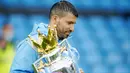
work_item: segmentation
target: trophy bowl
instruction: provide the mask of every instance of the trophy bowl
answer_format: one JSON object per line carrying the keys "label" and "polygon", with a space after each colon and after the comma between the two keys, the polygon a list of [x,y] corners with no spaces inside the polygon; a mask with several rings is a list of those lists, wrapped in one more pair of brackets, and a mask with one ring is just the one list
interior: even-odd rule
{"label": "trophy bowl", "polygon": [[69,44],[66,39],[64,40],[59,44],[60,45],[55,48],[57,49],[54,49],[51,53],[44,55],[38,59],[38,60],[33,63],[33,67],[34,67],[36,73],[47,73],[45,72],[50,73],[78,73],[77,69],[76,64],[73,60],[71,53],[69,49],[69,47],[70,49]]}
{"label": "trophy bowl", "polygon": [[73,55],[70,49],[70,47],[71,47],[67,41],[67,39],[62,40],[59,44],[58,42],[58,38],[57,35],[56,26],[53,27],[55,28],[52,28],[48,26],[48,35],[46,36],[40,33],[39,29],[38,32],[38,40],[35,40],[29,36],[30,41],[31,39],[31,44],[32,44],[34,48],[37,52],[39,55],[39,59],[34,62],[33,65],[34,69],[36,73],[78,73],[78,69],[76,69],[77,65],[76,67],[76,62],[74,60]]}

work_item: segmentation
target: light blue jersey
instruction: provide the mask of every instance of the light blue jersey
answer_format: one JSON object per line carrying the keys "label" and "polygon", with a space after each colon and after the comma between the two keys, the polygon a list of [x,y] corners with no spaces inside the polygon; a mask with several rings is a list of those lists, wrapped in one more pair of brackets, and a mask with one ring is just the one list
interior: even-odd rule
{"label": "light blue jersey", "polygon": [[[30,42],[29,38],[24,39],[26,40],[21,41],[17,47],[16,54],[13,61],[10,71],[10,73],[34,73],[34,71],[32,65],[38,58],[38,54],[33,48]],[[38,39],[38,35],[37,30],[39,29],[42,34],[47,35],[48,31],[48,27],[47,24],[41,23],[39,24],[35,24],[33,29],[31,33],[30,34],[31,37],[36,40]],[[78,58],[79,54],[78,56],[75,54],[78,54],[77,50],[75,48],[71,48],[71,51],[74,53],[72,53],[74,57],[74,58]],[[47,71],[46,73],[48,73]]]}

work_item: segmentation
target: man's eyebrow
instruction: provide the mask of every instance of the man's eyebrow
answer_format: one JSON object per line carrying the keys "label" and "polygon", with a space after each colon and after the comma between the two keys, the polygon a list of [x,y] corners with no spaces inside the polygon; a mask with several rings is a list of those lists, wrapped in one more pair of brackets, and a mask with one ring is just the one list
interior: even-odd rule
{"label": "man's eyebrow", "polygon": [[71,23],[76,24],[76,22],[70,21],[67,22]]}
{"label": "man's eyebrow", "polygon": [[72,22],[75,24],[76,24],[76,22]]}

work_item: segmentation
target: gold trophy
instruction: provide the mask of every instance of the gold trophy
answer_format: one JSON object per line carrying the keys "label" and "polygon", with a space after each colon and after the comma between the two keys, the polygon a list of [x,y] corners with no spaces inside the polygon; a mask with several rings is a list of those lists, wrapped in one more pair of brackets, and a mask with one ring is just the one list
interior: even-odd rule
{"label": "gold trophy", "polygon": [[[52,27],[48,26],[48,34],[46,37],[45,35],[40,33],[40,30],[36,31],[38,32],[38,40],[34,40],[34,39],[30,37],[32,36],[28,36],[31,41],[32,45],[34,46],[36,51],[37,51],[39,55],[39,59],[33,63],[33,68],[34,66],[35,73],[78,73],[78,71],[76,71],[76,66],[72,58],[70,57],[71,53],[72,52],[68,52],[70,51],[68,50],[70,46],[67,41],[66,39],[62,41],[62,42],[58,44],[58,40],[56,28],[56,25],[54,25],[54,28],[50,28]],[[68,56],[64,56],[63,53],[64,53],[67,52],[69,53]]]}

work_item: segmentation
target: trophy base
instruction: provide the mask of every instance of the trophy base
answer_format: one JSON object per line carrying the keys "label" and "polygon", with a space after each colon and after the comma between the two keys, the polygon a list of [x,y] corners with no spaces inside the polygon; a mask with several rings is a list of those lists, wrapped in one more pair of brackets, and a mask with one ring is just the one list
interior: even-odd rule
{"label": "trophy base", "polygon": [[62,57],[62,59],[57,61],[52,62],[50,66],[42,68],[41,68],[39,71],[37,66],[36,68],[36,64],[40,64],[38,63],[40,62],[33,64],[36,71],[36,73],[44,73],[48,72],[53,73],[77,73],[76,70],[75,66],[71,58],[66,57]]}
{"label": "trophy base", "polygon": [[53,64],[49,67],[52,72],[53,73],[58,73],[56,72],[60,73],[58,72],[63,73],[76,73],[75,66],[74,68],[73,62],[70,58],[66,57],[63,57],[62,59],[54,63],[51,63]]}

